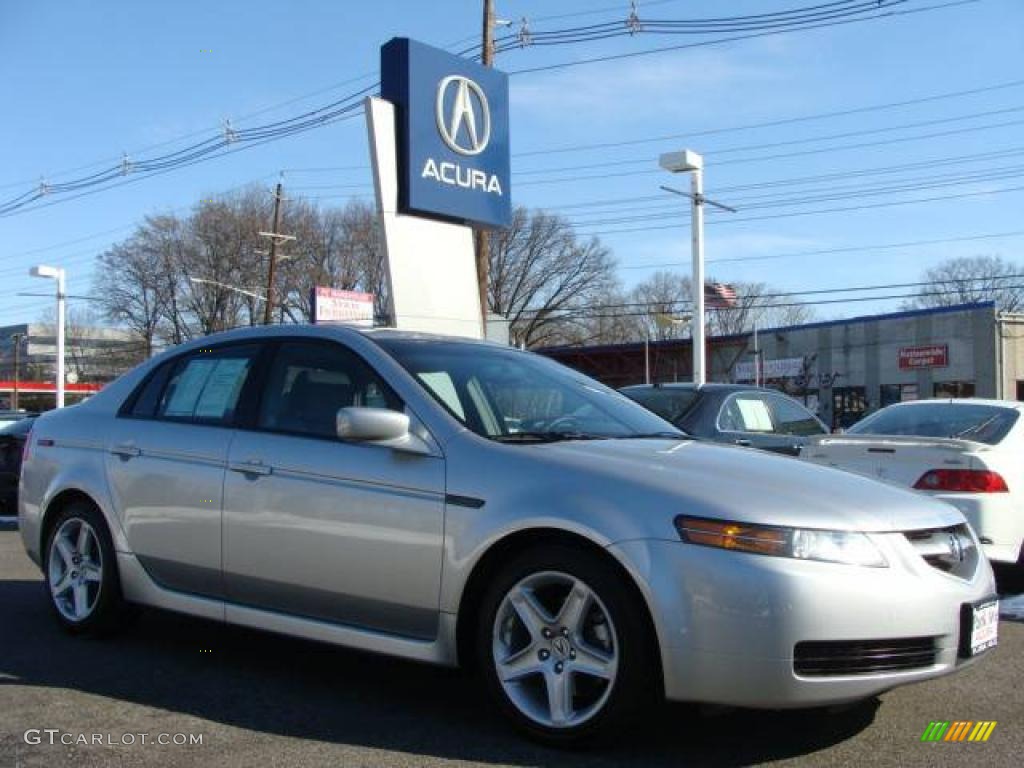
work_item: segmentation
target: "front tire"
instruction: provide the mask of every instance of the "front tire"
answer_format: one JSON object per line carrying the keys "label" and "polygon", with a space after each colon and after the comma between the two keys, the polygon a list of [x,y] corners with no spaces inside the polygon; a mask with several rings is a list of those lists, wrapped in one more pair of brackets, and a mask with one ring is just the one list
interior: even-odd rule
{"label": "front tire", "polygon": [[565,545],[543,545],[520,554],[496,575],[483,599],[476,641],[479,665],[492,698],[516,726],[532,738],[556,746],[573,746],[590,740],[598,734],[611,735],[657,697],[655,649],[640,600],[617,569],[600,556],[584,549]]}
{"label": "front tire", "polygon": [[59,513],[50,530],[45,549],[44,575],[50,602],[58,621],[65,630],[75,634],[103,634],[117,627],[125,612],[112,540],[104,518],[93,505],[76,500]]}

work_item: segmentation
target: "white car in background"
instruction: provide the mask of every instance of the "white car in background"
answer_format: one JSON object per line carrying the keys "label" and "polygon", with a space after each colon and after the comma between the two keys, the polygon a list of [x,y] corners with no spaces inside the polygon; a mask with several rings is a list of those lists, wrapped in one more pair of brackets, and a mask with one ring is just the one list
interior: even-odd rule
{"label": "white car in background", "polygon": [[901,486],[908,486],[950,503],[962,511],[977,534],[989,560],[1014,563],[1024,562],[1024,418],[1020,418],[1024,402],[973,399],[911,401],[885,407],[851,427],[845,434],[813,438],[804,448],[800,457],[814,463],[840,468]]}

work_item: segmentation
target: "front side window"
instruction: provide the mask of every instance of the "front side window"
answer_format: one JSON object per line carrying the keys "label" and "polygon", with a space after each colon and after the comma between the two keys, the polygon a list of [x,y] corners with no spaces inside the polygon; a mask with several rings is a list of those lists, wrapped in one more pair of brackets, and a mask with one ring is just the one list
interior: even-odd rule
{"label": "front side window", "polygon": [[363,360],[337,343],[282,343],[275,356],[259,408],[258,427],[267,430],[324,437],[337,437],[336,416],[339,409],[347,407],[375,407],[402,411],[404,407],[400,400]]}
{"label": "front side window", "polygon": [[433,398],[453,416],[474,432],[488,438],[510,442],[556,439],[582,439],[632,437],[651,434],[683,435],[664,420],[617,392],[559,364],[540,356],[509,349],[478,344],[423,341],[376,337],[375,341],[402,365]]}
{"label": "front side window", "polygon": [[226,424],[232,421],[244,386],[250,374],[257,352],[255,345],[199,351],[180,359],[168,368],[169,374],[158,401],[155,416],[163,419],[203,423]]}
{"label": "front side window", "polygon": [[797,403],[785,397],[779,396],[771,396],[770,401],[775,422],[777,426],[777,431],[789,435],[803,436],[823,434],[824,429],[813,415]]}

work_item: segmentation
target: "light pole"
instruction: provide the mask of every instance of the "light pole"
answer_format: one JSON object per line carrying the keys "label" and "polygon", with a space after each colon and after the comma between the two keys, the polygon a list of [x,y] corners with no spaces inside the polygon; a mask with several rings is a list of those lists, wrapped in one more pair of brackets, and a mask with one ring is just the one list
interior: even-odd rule
{"label": "light pole", "polygon": [[26,334],[20,333],[14,333],[11,337],[13,343],[14,361],[14,368],[13,389],[11,405],[12,410],[16,411],[19,410],[19,395],[20,373],[20,349],[22,340],[25,338]]}
{"label": "light pole", "polygon": [[56,280],[57,290],[56,347],[56,408],[63,408],[65,404],[65,304],[66,300],[65,281],[66,274],[63,268],[41,265],[30,268],[30,276]]}
{"label": "light pole", "polygon": [[679,152],[662,154],[659,159],[660,167],[673,173],[691,172],[691,192],[687,193],[665,186],[660,187],[666,191],[690,198],[692,222],[691,226],[693,313],[692,338],[693,350],[693,384],[700,387],[706,382],[705,359],[705,343],[706,329],[704,283],[704,240],[703,229],[704,221],[703,210],[705,202],[732,212],[736,209],[706,200],[703,191],[703,157],[690,149]]}

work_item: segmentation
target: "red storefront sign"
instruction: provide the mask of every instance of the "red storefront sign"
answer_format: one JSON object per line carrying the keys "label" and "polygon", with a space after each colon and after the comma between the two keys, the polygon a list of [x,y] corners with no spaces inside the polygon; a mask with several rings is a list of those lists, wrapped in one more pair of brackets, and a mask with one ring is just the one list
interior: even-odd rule
{"label": "red storefront sign", "polygon": [[944,367],[948,366],[948,345],[930,345],[926,346],[903,347],[899,349],[898,361],[900,370]]}

